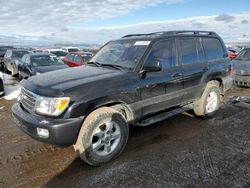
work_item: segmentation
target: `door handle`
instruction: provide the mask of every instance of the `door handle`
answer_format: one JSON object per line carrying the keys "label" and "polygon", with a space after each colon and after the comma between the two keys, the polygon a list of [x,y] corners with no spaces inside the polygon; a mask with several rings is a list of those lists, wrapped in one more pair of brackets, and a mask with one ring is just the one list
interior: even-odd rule
{"label": "door handle", "polygon": [[173,76],[172,77],[176,78],[177,77],[181,77],[183,75],[179,73],[175,73],[171,75]]}

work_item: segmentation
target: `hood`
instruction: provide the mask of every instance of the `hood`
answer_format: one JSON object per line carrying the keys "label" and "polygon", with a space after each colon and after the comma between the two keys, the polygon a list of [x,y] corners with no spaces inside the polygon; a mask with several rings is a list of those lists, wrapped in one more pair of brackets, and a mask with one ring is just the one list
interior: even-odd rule
{"label": "hood", "polygon": [[250,61],[240,60],[239,60],[236,59],[232,61],[233,67],[234,72],[238,75],[250,75]]}
{"label": "hood", "polygon": [[44,66],[32,67],[32,70],[37,73],[43,73],[53,71],[62,69],[69,68],[67,65],[52,65],[48,66]]}
{"label": "hood", "polygon": [[69,68],[52,72],[36,75],[38,76],[31,77],[22,84],[27,89],[39,95],[45,96],[56,97],[63,96],[70,93],[79,92],[79,90],[84,94],[81,88],[84,88],[84,90],[89,90],[90,87],[98,87],[95,82],[102,85],[105,84],[105,79],[118,76],[125,74],[124,72],[118,70],[99,67],[94,67],[85,65],[73,68]]}

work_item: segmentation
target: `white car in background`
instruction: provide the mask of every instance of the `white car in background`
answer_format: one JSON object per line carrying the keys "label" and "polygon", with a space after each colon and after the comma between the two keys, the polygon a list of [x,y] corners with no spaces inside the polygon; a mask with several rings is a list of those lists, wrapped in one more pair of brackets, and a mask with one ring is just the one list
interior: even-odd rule
{"label": "white car in background", "polygon": [[61,49],[45,49],[47,50],[43,50],[43,52],[53,54],[60,58],[61,59],[63,59],[67,54],[68,53]]}
{"label": "white car in background", "polygon": [[62,50],[68,53],[74,52],[78,52],[82,50],[81,49],[77,47],[62,47]]}

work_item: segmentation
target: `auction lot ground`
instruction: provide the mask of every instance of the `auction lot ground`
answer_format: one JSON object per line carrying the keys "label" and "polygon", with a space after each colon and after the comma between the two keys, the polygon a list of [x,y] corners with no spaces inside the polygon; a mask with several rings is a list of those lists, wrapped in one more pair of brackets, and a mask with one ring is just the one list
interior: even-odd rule
{"label": "auction lot ground", "polygon": [[231,103],[234,96],[250,96],[250,89],[244,88],[235,88],[229,91],[226,96],[222,107],[217,114],[215,118],[205,120],[193,117],[192,114],[181,114],[157,124],[142,128],[136,127],[130,129],[130,135],[127,147],[120,157],[106,165],[99,167],[91,167],[82,162],[75,154],[72,147],[64,148],[60,148],[40,143],[30,138],[19,130],[12,121],[10,107],[15,102],[16,92],[18,85],[16,79],[8,77],[6,82],[7,96],[0,99],[0,187],[116,187],[218,187],[250,187],[250,109],[238,107]]}

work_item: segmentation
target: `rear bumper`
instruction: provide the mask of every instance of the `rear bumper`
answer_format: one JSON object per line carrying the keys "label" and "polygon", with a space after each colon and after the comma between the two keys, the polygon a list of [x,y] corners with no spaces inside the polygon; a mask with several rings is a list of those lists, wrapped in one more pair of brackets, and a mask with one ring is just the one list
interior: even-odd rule
{"label": "rear bumper", "polygon": [[234,75],[234,84],[239,86],[250,87],[250,75],[242,76],[244,75]]}
{"label": "rear bumper", "polygon": [[[19,104],[15,103],[12,107],[12,115],[15,122],[20,129],[27,134],[36,140],[46,143],[47,143],[60,146],[66,146],[73,145],[75,142],[77,138],[83,119],[82,117],[78,118],[68,119],[47,119],[43,117],[37,116],[35,116],[23,110]],[[49,132],[49,136],[48,138],[40,137],[37,133],[37,128],[47,129]]]}

